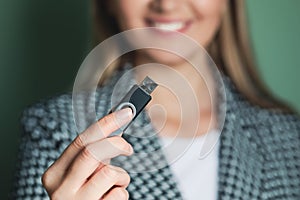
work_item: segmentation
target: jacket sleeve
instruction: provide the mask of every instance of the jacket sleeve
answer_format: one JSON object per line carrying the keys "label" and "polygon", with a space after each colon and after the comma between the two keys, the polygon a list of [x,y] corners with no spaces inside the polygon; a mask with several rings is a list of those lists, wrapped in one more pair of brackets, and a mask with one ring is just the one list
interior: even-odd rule
{"label": "jacket sleeve", "polygon": [[42,136],[46,136],[43,127],[39,123],[40,118],[36,115],[37,110],[33,109],[26,109],[23,113],[21,118],[22,132],[19,147],[16,167],[13,185],[13,189],[11,193],[11,199],[48,199],[47,194],[42,185],[41,180],[42,175],[46,169],[50,164],[51,160],[48,154],[45,150],[43,142],[45,142]]}
{"label": "jacket sleeve", "polygon": [[46,169],[56,160],[77,134],[74,128],[70,130],[70,125],[72,121],[71,112],[71,105],[69,102],[69,98],[59,98],[59,100],[48,101],[45,103],[40,103],[26,109],[23,113],[21,119],[21,123],[22,131],[18,154],[16,167],[11,196],[12,199],[49,199],[46,191],[42,185],[41,178]]}

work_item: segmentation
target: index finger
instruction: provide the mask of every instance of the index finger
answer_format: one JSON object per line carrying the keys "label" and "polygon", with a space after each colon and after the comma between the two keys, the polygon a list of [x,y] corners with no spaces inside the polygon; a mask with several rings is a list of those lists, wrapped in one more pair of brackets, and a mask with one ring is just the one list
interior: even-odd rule
{"label": "index finger", "polygon": [[107,137],[113,132],[117,130],[126,124],[129,123],[133,116],[132,112],[130,108],[126,108],[121,110],[120,110],[107,115],[92,125],[82,133],[76,137],[73,141],[62,154],[53,164],[47,171],[51,171],[57,177],[63,178],[65,172],[68,168],[71,163],[74,159],[85,146],[92,143]]}

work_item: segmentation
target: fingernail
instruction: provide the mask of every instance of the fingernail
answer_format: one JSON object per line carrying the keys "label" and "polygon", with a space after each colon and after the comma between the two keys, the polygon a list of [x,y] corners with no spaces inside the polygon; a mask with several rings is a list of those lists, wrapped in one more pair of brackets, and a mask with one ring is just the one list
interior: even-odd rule
{"label": "fingernail", "polygon": [[130,108],[126,108],[121,110],[116,111],[116,118],[121,120],[125,120],[131,118],[133,114],[131,109]]}

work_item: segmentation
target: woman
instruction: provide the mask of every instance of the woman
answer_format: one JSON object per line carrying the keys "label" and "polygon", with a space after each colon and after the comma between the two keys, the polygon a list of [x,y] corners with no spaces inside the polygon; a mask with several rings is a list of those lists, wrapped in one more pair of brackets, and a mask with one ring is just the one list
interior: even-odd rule
{"label": "woman", "polygon": [[[286,107],[272,97],[264,87],[256,73],[250,51],[244,19],[244,0],[204,0],[200,1],[190,0],[147,0],[143,1],[123,0],[115,2],[96,0],[95,5],[95,15],[100,41],[118,32],[135,28],[153,27],[165,31],[178,31],[190,37],[206,48],[224,75],[230,79],[225,84],[227,99],[226,119],[219,143],[203,162],[189,161],[189,166],[181,169],[176,163],[150,172],[128,174],[124,169],[128,165],[137,165],[141,162],[150,160],[150,165],[155,163],[155,158],[133,161],[130,157],[133,153],[149,147],[159,148],[158,137],[148,141],[132,139],[118,136],[108,137],[111,133],[130,121],[133,116],[131,110],[127,108],[108,115],[93,124],[77,136],[72,116],[71,95],[63,95],[38,104],[26,110],[22,119],[24,131],[21,147],[19,167],[14,195],[20,199],[30,198],[75,199],[217,199],[300,199],[300,119]],[[186,77],[190,77],[191,73],[185,63],[173,56],[150,50],[144,50],[130,55],[130,61],[136,65],[153,62],[168,64]],[[211,118],[214,124],[218,123],[209,103],[209,95],[199,81],[191,81],[191,86],[205,103],[197,105],[204,111],[196,135],[200,137],[210,133],[209,123]],[[165,125],[160,132],[160,137],[175,137],[174,133],[181,121],[176,113],[168,115]],[[169,103],[165,99],[174,99],[165,91],[161,89],[153,99],[153,104],[163,105],[167,113],[172,113],[178,105]],[[98,98],[107,101],[111,87],[109,82],[103,84]],[[107,102],[100,105],[100,112],[103,116],[109,108]],[[161,152],[160,159],[168,160],[168,152]],[[128,159],[115,159],[120,155],[129,156]],[[161,119],[153,118],[153,126]],[[145,132],[150,130],[145,127],[138,131]],[[182,134],[178,137],[190,137]],[[181,160],[182,165],[187,164]],[[188,156],[188,151],[183,157]],[[143,146],[144,141],[148,144]]]}

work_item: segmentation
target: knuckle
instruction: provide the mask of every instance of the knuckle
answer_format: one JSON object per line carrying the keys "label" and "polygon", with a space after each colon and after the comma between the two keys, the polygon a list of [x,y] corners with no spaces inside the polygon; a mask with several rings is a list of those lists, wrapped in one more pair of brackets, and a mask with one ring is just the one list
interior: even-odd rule
{"label": "knuckle", "polygon": [[53,179],[51,171],[49,169],[42,175],[41,179],[42,183],[46,190],[49,190],[50,188],[53,184]]}
{"label": "knuckle", "polygon": [[109,142],[110,142],[114,145],[115,149],[116,149],[122,153],[124,152],[128,152],[130,148],[129,144],[121,137],[119,136],[113,136],[115,137],[108,138]]}
{"label": "knuckle", "polygon": [[95,180],[91,180],[89,183],[91,188],[92,187],[94,191],[95,189],[95,191],[100,189],[101,187],[101,186],[100,182]]}
{"label": "knuckle", "polygon": [[85,145],[85,141],[84,143],[85,140],[83,134],[81,134],[77,136],[74,141],[73,144],[76,149],[82,149]]}
{"label": "knuckle", "polygon": [[68,199],[65,195],[66,193],[61,192],[61,190],[57,190],[55,191],[50,195],[50,199],[53,200],[60,200],[65,199],[63,200]]}
{"label": "knuckle", "polygon": [[49,194],[50,199],[53,200],[68,200],[75,199],[76,193],[76,192],[71,189],[67,190],[63,187],[60,187],[53,192],[54,193]]}
{"label": "knuckle", "polygon": [[118,143],[118,147],[119,147],[121,151],[123,151],[127,152],[129,150],[129,146],[128,143],[123,140],[120,140],[119,145]]}
{"label": "knuckle", "polygon": [[59,200],[59,198],[62,198],[58,191],[53,192],[50,196],[50,199],[53,200]]}
{"label": "knuckle", "polygon": [[131,179],[130,176],[123,168],[114,166],[112,165],[110,165],[109,168],[111,168],[117,175],[116,177],[123,180],[122,182],[124,182],[124,185],[128,186],[130,182]]}
{"label": "knuckle", "polygon": [[89,146],[87,146],[83,148],[82,153],[82,159],[85,160],[91,160],[89,159],[97,160],[93,154],[89,149]]}
{"label": "knuckle", "polygon": [[116,118],[114,113],[113,112],[112,114],[105,116],[100,120],[98,121],[100,126],[107,127],[105,128],[109,130],[114,129],[118,129],[116,128],[120,127],[120,125],[117,119]]}
{"label": "knuckle", "polygon": [[105,166],[100,170],[104,177],[104,178],[109,179],[117,179],[119,175],[118,172],[111,167],[107,165]]}
{"label": "knuckle", "polygon": [[44,187],[48,187],[50,184],[48,171],[46,171],[42,176],[41,180]]}
{"label": "knuckle", "polygon": [[115,169],[120,175],[120,177],[121,175],[123,179],[125,183],[125,185],[127,185],[128,186],[130,182],[131,179],[129,174],[122,168],[118,167],[114,167],[117,169]]}
{"label": "knuckle", "polygon": [[127,187],[128,186],[131,180],[131,178],[127,172],[125,173],[126,179],[125,177],[126,183]]}
{"label": "knuckle", "polygon": [[105,125],[110,124],[112,120],[110,116],[111,115],[108,115],[104,117],[99,121],[100,125]]}
{"label": "knuckle", "polygon": [[114,199],[117,199],[124,200],[128,199],[129,196],[128,191],[123,188],[116,188],[114,192]]}

